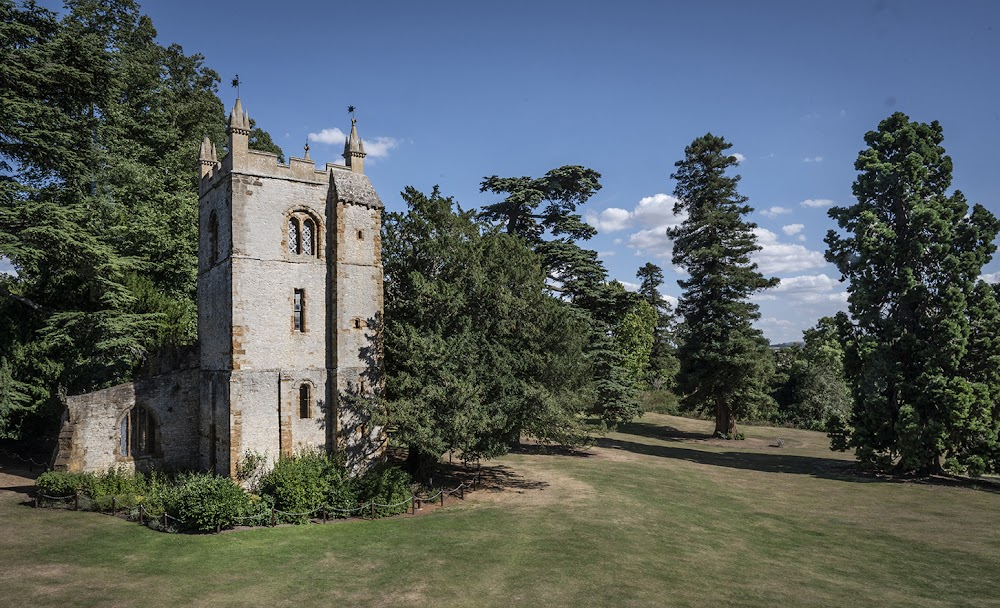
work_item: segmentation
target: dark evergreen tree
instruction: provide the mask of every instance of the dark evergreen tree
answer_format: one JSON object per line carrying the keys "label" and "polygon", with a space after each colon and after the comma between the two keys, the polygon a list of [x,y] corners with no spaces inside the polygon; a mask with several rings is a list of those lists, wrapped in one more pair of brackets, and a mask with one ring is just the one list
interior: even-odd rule
{"label": "dark evergreen tree", "polygon": [[[848,207],[834,207],[828,212],[843,232],[829,231],[827,257],[850,283],[848,290],[853,329],[847,369],[855,401],[847,440],[861,462],[881,468],[926,473],[942,471],[943,459],[949,458],[954,466],[982,469],[978,436],[996,427],[995,394],[990,390],[990,379],[978,372],[992,355],[988,341],[970,342],[971,325],[990,326],[990,305],[984,289],[973,299],[978,274],[994,252],[1000,221],[978,204],[971,209],[959,190],[949,194],[953,164],[941,144],[944,136],[940,125],[911,122],[905,114],[895,113],[865,135],[866,149],[859,154],[855,167],[860,173],[852,188],[858,202]],[[995,442],[995,434],[984,443]]]}
{"label": "dark evergreen tree", "polygon": [[742,217],[753,210],[736,188],[740,176],[726,176],[726,170],[738,162],[726,152],[732,145],[710,133],[693,141],[685,150],[685,158],[675,163],[676,171],[671,176],[677,183],[674,193],[678,200],[674,208],[674,214],[687,213],[687,219],[678,227],[668,229],[667,234],[674,240],[673,263],[687,270],[691,277],[677,282],[684,290],[677,309],[684,319],[680,334],[678,387],[682,406],[690,410],[707,410],[715,414],[717,436],[737,438],[736,420],[753,414],[758,408],[772,405],[768,390],[771,360],[767,340],[750,323],[759,317],[758,306],[749,300],[753,293],[777,284],[777,279],[766,279],[749,256],[760,248],[753,232],[754,225]]}
{"label": "dark evergreen tree", "polygon": [[619,351],[613,335],[617,326],[633,307],[635,296],[607,279],[607,273],[596,252],[579,246],[576,241],[590,239],[597,230],[583,222],[576,209],[601,188],[599,172],[580,166],[564,166],[550,171],[540,178],[523,177],[505,178],[495,176],[484,178],[480,191],[506,195],[503,201],[483,207],[481,216],[507,233],[519,237],[540,257],[548,279],[545,287],[567,302],[587,313],[591,320],[590,342],[587,349],[598,390],[591,411],[611,425],[628,420],[641,413],[632,376],[624,366],[627,354]]}
{"label": "dark evergreen tree", "polygon": [[79,392],[129,379],[150,348],[192,343],[196,333],[197,214],[197,177],[193,165],[201,139],[208,134],[221,148],[225,116],[217,92],[218,74],[204,66],[201,55],[186,55],[178,45],[160,46],[151,22],[131,0],[74,0],[60,16],[33,3],[0,0],[0,254],[12,262],[17,276],[0,278],[0,378],[11,379],[0,383],[0,437],[38,432],[31,422],[52,422],[60,412],[58,392]]}
{"label": "dark evergreen tree", "polygon": [[580,414],[591,393],[590,370],[583,356],[590,323],[585,315],[545,293],[541,261],[517,238],[489,228],[435,190],[428,196],[408,187],[403,194],[408,212],[387,214],[383,227],[383,260],[385,271],[385,419],[397,430],[396,438],[410,448],[414,473],[424,476],[444,451],[454,450],[471,459],[501,455],[524,435],[574,446],[587,438]]}

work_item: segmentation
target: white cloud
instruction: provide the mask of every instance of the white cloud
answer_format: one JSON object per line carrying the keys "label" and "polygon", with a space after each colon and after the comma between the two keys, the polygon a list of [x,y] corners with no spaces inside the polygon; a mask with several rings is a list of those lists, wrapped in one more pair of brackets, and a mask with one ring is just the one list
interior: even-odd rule
{"label": "white cloud", "polygon": [[760,213],[766,217],[773,218],[779,215],[790,213],[792,210],[781,206],[773,206],[769,208],[761,211]]}
{"label": "white cloud", "polygon": [[819,163],[823,161],[825,159],[821,156],[815,156],[811,157],[805,157],[802,162],[809,163]]}
{"label": "white cloud", "polygon": [[802,245],[779,242],[777,234],[769,230],[758,227],[753,230],[762,249],[753,254],[752,259],[758,264],[760,272],[769,275],[802,271],[823,266],[826,262],[822,253],[808,249]]}
{"label": "white cloud", "polygon": [[585,221],[596,228],[601,232],[614,232],[622,230],[629,226],[632,218],[632,213],[627,210],[619,208],[608,208],[598,213],[589,210],[585,215]]}
{"label": "white cloud", "polygon": [[1000,283],[1000,271],[981,275],[980,274],[979,279],[984,281],[988,283]]}
{"label": "white cloud", "polygon": [[736,159],[737,163],[740,164],[744,161],[746,157],[743,154],[739,153],[735,153],[731,154],[731,156]]}
{"label": "white cloud", "polygon": [[307,139],[312,142],[334,145],[343,145],[347,138],[347,135],[337,127],[332,129],[324,129],[318,133],[313,133],[311,132],[307,135]]}
{"label": "white cloud", "polygon": [[833,206],[836,203],[832,200],[828,199],[806,199],[799,204],[803,207],[814,208],[821,208]]}
{"label": "white cloud", "polygon": [[601,258],[614,257],[617,253],[617,252],[613,250],[610,250],[606,251],[599,251],[597,255]]}
{"label": "white cloud", "polygon": [[784,233],[789,236],[795,235],[799,233],[804,229],[804,225],[799,223],[794,224],[786,225],[781,228]]}
{"label": "white cloud", "polygon": [[676,308],[679,302],[679,299],[673,296],[669,295],[663,295],[662,298],[670,305],[672,310],[676,310]]}
{"label": "white cloud", "polygon": [[624,287],[626,291],[631,292],[637,292],[641,284],[625,281],[619,281]]}
{"label": "white cloud", "polygon": [[391,137],[377,137],[371,140],[363,139],[364,148],[367,156],[376,159],[386,158],[392,150],[398,148],[400,142],[396,139]]}
{"label": "white cloud", "polygon": [[[376,137],[372,139],[362,139],[367,156],[373,159],[382,159],[387,157],[392,150],[398,148],[400,142],[396,138],[388,137]],[[311,132],[307,135],[307,139],[311,142],[319,143],[337,146],[342,146],[347,139],[347,134],[342,131],[338,128],[324,129],[317,133]]]}
{"label": "white cloud", "polygon": [[16,272],[13,265],[8,258],[0,255],[0,274],[5,274],[15,276]]}

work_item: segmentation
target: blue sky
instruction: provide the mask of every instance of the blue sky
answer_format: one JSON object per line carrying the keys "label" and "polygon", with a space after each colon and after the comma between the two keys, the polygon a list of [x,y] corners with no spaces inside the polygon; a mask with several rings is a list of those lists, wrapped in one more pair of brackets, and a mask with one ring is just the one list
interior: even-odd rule
{"label": "blue sky", "polygon": [[[581,164],[602,172],[604,187],[581,211],[601,231],[588,246],[599,251],[612,277],[634,285],[636,270],[649,260],[665,269],[668,296],[680,296],[664,230],[673,223],[670,173],[688,143],[709,131],[727,138],[740,156],[741,192],[751,200],[763,250],[756,259],[764,272],[782,278],[782,286],[759,298],[762,315],[759,325],[773,342],[795,340],[820,317],[846,307],[844,287],[835,268],[823,261],[823,235],[835,226],[825,213],[830,204],[850,205],[855,158],[864,145],[862,136],[895,110],[919,121],[940,120],[955,167],[953,186],[1000,215],[1000,174],[995,167],[1000,138],[1000,2],[984,1],[953,3],[893,0],[826,2],[469,2],[353,2],[161,0],[144,2],[163,43],[180,43],[188,53],[201,52],[222,77],[221,96],[230,107],[236,96],[228,82],[239,73],[244,107],[288,154],[300,156],[306,139],[317,162],[339,162],[343,132],[349,130],[348,104],[357,106],[358,127],[370,153],[365,168],[389,210],[403,209],[398,192],[409,184],[427,192],[436,184],[468,209],[497,200],[477,191],[483,175],[538,175],[563,164]],[[983,272],[998,273],[1000,263],[992,262]]]}

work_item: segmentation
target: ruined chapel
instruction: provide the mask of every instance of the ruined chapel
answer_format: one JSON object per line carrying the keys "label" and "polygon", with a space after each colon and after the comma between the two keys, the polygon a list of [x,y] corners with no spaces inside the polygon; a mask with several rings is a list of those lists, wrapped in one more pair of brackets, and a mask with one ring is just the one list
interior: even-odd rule
{"label": "ruined chapel", "polygon": [[276,155],[247,149],[251,123],[238,98],[227,122],[229,154],[218,160],[214,144],[206,137],[199,151],[198,346],[152,357],[137,381],[68,398],[53,465],[56,470],[99,471],[118,465],[136,469],[196,470],[234,476],[240,459],[248,450],[272,459],[310,448],[342,453],[353,469],[380,455],[382,434],[356,405],[380,384],[378,331],[383,305],[380,229],[383,205],[364,171],[365,152],[354,119],[344,149],[344,164],[327,164],[319,169],[310,158],[290,158],[288,165],[278,164]]}

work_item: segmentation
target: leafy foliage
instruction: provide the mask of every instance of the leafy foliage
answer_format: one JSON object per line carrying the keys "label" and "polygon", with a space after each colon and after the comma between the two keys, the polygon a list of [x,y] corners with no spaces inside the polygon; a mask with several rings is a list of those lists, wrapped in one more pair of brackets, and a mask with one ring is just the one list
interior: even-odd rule
{"label": "leafy foliage", "polygon": [[222,144],[223,107],[216,95],[218,75],[204,66],[201,55],[186,55],[178,45],[158,45],[152,24],[131,0],[77,0],[60,15],[31,3],[0,0],[0,209],[0,254],[13,262],[17,275],[0,279],[0,376],[11,380],[0,384],[0,436],[36,434],[59,414],[58,393],[93,389],[128,379],[150,349],[165,344],[189,344],[195,337],[197,186],[191,163],[204,134]]}
{"label": "leafy foliage", "polygon": [[164,507],[169,514],[178,518],[183,526],[200,531],[211,531],[218,527],[230,528],[239,523],[240,518],[260,514],[262,504],[252,501],[251,496],[230,478],[209,474],[184,474],[179,476],[176,483],[166,495]]}
{"label": "leafy foliage", "polygon": [[849,337],[846,369],[855,399],[849,424],[837,430],[865,465],[926,473],[941,471],[945,458],[952,468],[979,472],[997,467],[997,391],[993,377],[982,372],[995,352],[982,332],[994,322],[989,290],[975,286],[982,267],[993,255],[1000,223],[987,209],[978,204],[970,208],[960,191],[946,192],[951,184],[952,162],[941,145],[944,136],[940,125],[911,122],[905,114],[895,113],[865,135],[866,149],[860,153],[854,167],[860,172],[852,188],[858,202],[848,207],[834,207],[828,212],[843,232],[829,231],[827,257],[850,282],[849,299],[853,325]]}
{"label": "leafy foliage", "polygon": [[471,459],[501,455],[525,433],[541,439],[578,444],[586,435],[577,414],[581,408],[580,390],[586,388],[586,366],[580,367],[587,331],[586,319],[545,293],[543,272],[536,256],[518,238],[490,229],[435,190],[428,196],[408,187],[403,194],[409,212],[387,214],[383,227],[383,260],[385,272],[386,416],[400,441],[411,448],[415,473],[437,460],[445,451],[454,450]]}
{"label": "leafy foliage", "polygon": [[751,416],[758,408],[771,406],[768,390],[770,360],[766,339],[750,323],[759,317],[758,306],[749,300],[753,293],[777,284],[777,279],[764,279],[749,256],[760,248],[752,231],[756,224],[744,221],[743,216],[753,210],[736,188],[740,176],[728,177],[725,172],[738,161],[724,152],[732,146],[722,138],[709,133],[693,141],[685,150],[685,158],[675,164],[677,170],[671,177],[677,181],[674,193],[678,200],[673,213],[687,212],[688,216],[681,226],[668,229],[667,234],[674,240],[673,263],[688,271],[690,278],[677,282],[685,290],[677,307],[684,319],[679,350],[680,369],[678,385],[682,406],[690,410],[705,408],[715,413],[717,436],[736,437],[736,419]]}

